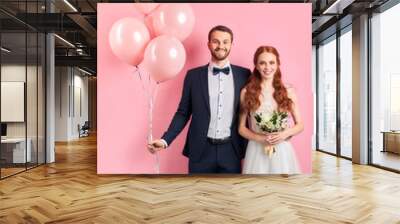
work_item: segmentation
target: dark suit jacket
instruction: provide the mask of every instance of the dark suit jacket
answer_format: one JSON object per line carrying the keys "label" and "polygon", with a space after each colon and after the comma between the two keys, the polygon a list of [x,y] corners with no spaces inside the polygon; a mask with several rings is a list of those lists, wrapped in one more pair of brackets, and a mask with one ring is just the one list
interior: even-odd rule
{"label": "dark suit jacket", "polygon": [[[191,121],[187,136],[185,145],[182,153],[191,160],[196,161],[200,160],[204,150],[207,140],[207,135],[209,127],[210,119],[209,90],[208,85],[208,65],[203,66],[192,69],[187,72],[184,82],[183,90],[180,102],[177,110],[168,129],[162,137],[169,145],[183,129],[191,117]],[[246,83],[248,78],[251,73],[249,69],[234,65],[231,64],[234,82],[234,105],[235,111],[231,127],[231,131],[232,143],[238,158],[242,159],[245,154],[245,148],[248,142],[238,134],[238,118],[240,106],[240,92]]]}

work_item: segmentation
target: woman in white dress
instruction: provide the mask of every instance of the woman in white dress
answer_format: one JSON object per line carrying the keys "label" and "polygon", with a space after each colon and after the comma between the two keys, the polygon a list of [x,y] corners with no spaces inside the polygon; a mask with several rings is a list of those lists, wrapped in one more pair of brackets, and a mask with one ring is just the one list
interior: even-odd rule
{"label": "woman in white dress", "polygon": [[[301,172],[294,149],[288,139],[302,131],[304,126],[299,111],[297,99],[293,88],[285,86],[282,81],[282,75],[279,67],[280,65],[279,54],[275,48],[270,46],[261,46],[256,51],[253,60],[255,67],[246,86],[242,89],[240,98],[241,102],[241,108],[239,126],[239,134],[249,140],[243,166],[243,174],[297,174]],[[255,114],[260,113],[271,115],[273,111],[286,112],[293,121],[293,125],[289,126],[282,131],[273,133],[264,133],[256,123]],[[275,149],[273,154],[267,155],[264,150],[265,146],[274,147]],[[248,122],[249,127],[245,126]]]}

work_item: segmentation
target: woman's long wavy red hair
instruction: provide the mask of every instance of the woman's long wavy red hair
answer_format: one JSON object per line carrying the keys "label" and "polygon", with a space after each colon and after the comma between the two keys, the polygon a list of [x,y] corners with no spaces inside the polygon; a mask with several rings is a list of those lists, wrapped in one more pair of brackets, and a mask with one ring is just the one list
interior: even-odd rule
{"label": "woman's long wavy red hair", "polygon": [[265,52],[271,53],[275,55],[277,60],[278,68],[274,76],[273,80],[273,84],[274,91],[273,96],[278,106],[278,110],[284,112],[284,111],[288,112],[292,111],[292,106],[293,102],[288,96],[287,90],[282,81],[282,75],[280,69],[280,64],[279,53],[274,47],[270,46],[260,46],[256,51],[254,55],[253,62],[255,67],[245,87],[246,91],[244,99],[244,105],[242,105],[242,110],[249,112],[257,110],[261,104],[260,100],[262,77],[256,67],[258,61],[258,57]]}

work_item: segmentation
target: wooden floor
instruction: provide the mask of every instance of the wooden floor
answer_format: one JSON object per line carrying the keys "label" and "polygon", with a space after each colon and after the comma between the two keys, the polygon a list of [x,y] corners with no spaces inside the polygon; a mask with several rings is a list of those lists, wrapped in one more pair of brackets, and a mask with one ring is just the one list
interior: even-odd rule
{"label": "wooden floor", "polygon": [[393,153],[389,152],[382,152],[378,150],[375,150],[373,156],[373,163],[379,165],[386,167],[392,168],[393,169],[400,170],[400,154]]}
{"label": "wooden floor", "polygon": [[17,167],[19,168],[1,168],[1,176],[2,178],[5,177],[21,172],[26,170],[26,168],[25,167],[21,168]]}
{"label": "wooden floor", "polygon": [[286,177],[278,176],[161,176],[114,175],[100,176],[96,174],[96,138],[90,137],[79,141],[56,145],[56,163],[39,167],[0,181],[0,223],[146,223],[211,223],[215,224],[236,223],[376,223],[400,223],[400,175],[369,166],[352,165],[350,161],[341,159],[318,152],[313,155],[313,174]]}

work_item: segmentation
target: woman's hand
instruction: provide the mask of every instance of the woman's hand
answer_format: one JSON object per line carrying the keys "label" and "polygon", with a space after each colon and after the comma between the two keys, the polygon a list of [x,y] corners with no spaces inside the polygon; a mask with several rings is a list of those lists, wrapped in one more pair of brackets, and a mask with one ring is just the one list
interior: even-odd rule
{"label": "woman's hand", "polygon": [[264,145],[268,145],[270,144],[269,141],[269,134],[256,134],[255,139],[258,142]]}
{"label": "woman's hand", "polygon": [[291,136],[286,132],[288,131],[281,131],[283,132],[278,132],[269,134],[269,136],[268,143],[274,145],[278,144],[284,141]]}

